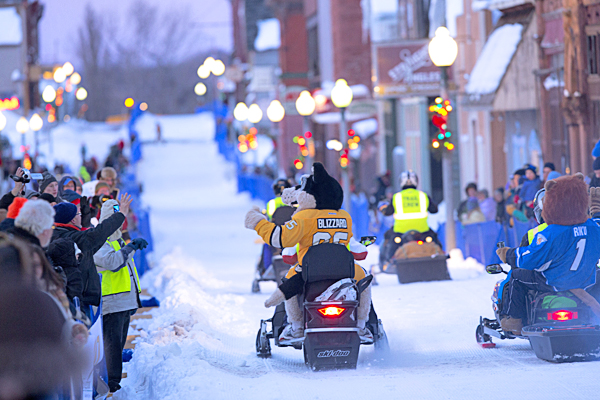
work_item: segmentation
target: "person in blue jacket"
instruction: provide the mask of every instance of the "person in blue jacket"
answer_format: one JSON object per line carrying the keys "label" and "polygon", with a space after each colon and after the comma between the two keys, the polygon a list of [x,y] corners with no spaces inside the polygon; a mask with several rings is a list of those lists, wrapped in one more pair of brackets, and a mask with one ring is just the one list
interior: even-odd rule
{"label": "person in blue jacket", "polygon": [[[547,182],[542,215],[549,227],[534,235],[531,245],[525,247],[497,249],[497,253],[501,260],[511,265],[512,271],[508,286],[508,296],[503,302],[500,322],[503,330],[519,335],[527,316],[525,303],[527,291],[531,289],[543,292],[554,292],[580,288],[585,289],[595,284],[597,265],[600,259],[600,226],[588,216],[589,199],[583,175],[579,173],[573,176],[564,176]],[[595,191],[592,196],[600,196]],[[600,200],[592,198],[592,203]]]}

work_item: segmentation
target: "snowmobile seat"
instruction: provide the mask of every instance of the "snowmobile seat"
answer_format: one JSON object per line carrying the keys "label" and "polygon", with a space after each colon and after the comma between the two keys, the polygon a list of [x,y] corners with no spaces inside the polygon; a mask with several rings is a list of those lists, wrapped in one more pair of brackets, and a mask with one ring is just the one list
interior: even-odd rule
{"label": "snowmobile seat", "polygon": [[303,259],[302,272],[302,277],[305,283],[305,301],[312,301],[332,284],[344,278],[353,278],[355,269],[353,255],[343,245],[328,243],[324,243],[319,245],[310,247]]}

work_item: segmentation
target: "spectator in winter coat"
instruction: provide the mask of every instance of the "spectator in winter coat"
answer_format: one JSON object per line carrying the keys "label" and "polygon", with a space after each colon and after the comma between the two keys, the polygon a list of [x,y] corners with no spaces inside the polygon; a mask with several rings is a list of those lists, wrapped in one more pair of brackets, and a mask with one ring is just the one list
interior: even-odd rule
{"label": "spectator in winter coat", "polygon": [[548,178],[548,176],[551,172],[555,171],[555,166],[552,162],[548,162],[544,164],[543,171],[543,176],[542,181],[545,182],[552,178]]}
{"label": "spectator in winter coat", "polygon": [[75,180],[77,178],[74,178],[70,176],[63,176],[58,184],[58,196],[64,199],[63,195],[66,190],[70,190],[74,192],[76,192],[76,188],[77,186]]}
{"label": "spectator in winter coat", "polygon": [[41,194],[46,193],[50,194],[56,198],[60,199],[60,196],[58,196],[59,185],[56,179],[53,175],[46,171],[42,173],[43,179],[39,183],[39,191]]}
{"label": "spectator in winter coat", "polygon": [[457,210],[458,219],[462,221],[466,219],[469,213],[478,207],[478,203],[477,194],[478,193],[477,184],[471,181],[465,188],[465,192],[467,196],[467,199],[461,202]]}
{"label": "spectator in winter coat", "polygon": [[600,157],[599,157],[594,160],[593,165],[593,172],[589,175],[590,179],[589,187],[600,187]]}
{"label": "spectator in winter coat", "polygon": [[101,293],[100,280],[96,271],[93,255],[102,247],[108,237],[114,233],[121,226],[125,220],[125,214],[129,212],[129,208],[131,201],[131,197],[126,194],[120,198],[120,212],[115,213],[94,228],[87,229],[82,229],[81,220],[81,215],[76,206],[70,203],[60,203],[54,207],[56,212],[55,221],[55,228],[52,240],[60,238],[67,238],[73,240],[81,251],[82,255],[80,265],[84,286],[82,301],[85,310],[88,305],[98,306],[100,303]]}
{"label": "spectator in winter coat", "polygon": [[483,189],[477,193],[478,203],[479,203],[479,207],[484,216],[487,221],[494,221],[496,216],[496,204],[494,199],[490,198],[487,189]]}
{"label": "spectator in winter coat", "polygon": [[526,179],[523,184],[521,188],[520,195],[520,200],[527,205],[535,199],[535,195],[541,186],[541,181],[536,172],[535,167],[529,166],[531,167],[527,168],[525,173]]}
{"label": "spectator in winter coat", "polygon": [[[105,355],[108,373],[108,384],[111,392],[119,391],[122,372],[122,354],[126,341],[130,317],[141,305],[139,297],[140,289],[137,271],[133,260],[133,256],[136,250],[144,249],[148,244],[144,239],[138,238],[126,245],[122,239],[121,229],[117,229],[94,255],[94,259],[98,272],[103,275],[102,287],[103,303],[103,331]],[[100,224],[119,212],[119,205],[116,200],[106,200],[101,209]]]}
{"label": "spectator in winter coat", "polygon": [[24,204],[14,222],[14,227],[7,232],[27,242],[41,248],[47,248],[52,237],[55,211],[46,201],[34,200]]}
{"label": "spectator in winter coat", "polygon": [[[9,192],[2,196],[0,200],[0,209],[7,209],[12,204],[14,199],[18,196],[22,194],[25,184],[21,182],[15,182],[13,189]],[[23,177],[24,172],[20,166],[14,174],[18,177]]]}
{"label": "spectator in winter coat", "polygon": [[66,293],[69,300],[72,301],[76,297],[81,299],[83,295],[83,282],[81,270],[80,270],[76,256],[76,244],[70,239],[61,238],[52,242],[49,246],[47,254],[49,258],[54,266],[60,266],[63,270],[67,278]]}
{"label": "spectator in winter coat", "polygon": [[106,183],[109,186],[111,195],[115,200],[118,195],[118,189],[116,188],[117,180],[117,173],[115,169],[111,167],[104,167],[100,172],[99,180]]}
{"label": "spectator in winter coat", "polygon": [[65,190],[63,193],[63,200],[71,203],[77,206],[79,212],[81,212],[81,223],[82,227],[87,228],[91,227],[91,222],[92,214],[89,202],[87,197],[83,197],[74,191],[70,190]]}

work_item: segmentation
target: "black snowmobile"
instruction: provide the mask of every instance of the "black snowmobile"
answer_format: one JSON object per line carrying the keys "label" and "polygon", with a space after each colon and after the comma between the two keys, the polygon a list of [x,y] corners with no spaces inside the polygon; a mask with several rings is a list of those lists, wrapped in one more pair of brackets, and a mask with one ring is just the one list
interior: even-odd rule
{"label": "black snowmobile", "polygon": [[[313,370],[336,369],[352,369],[356,368],[361,342],[357,325],[357,309],[360,303],[360,295],[372,281],[371,274],[356,284],[357,300],[327,301],[314,300],[331,286],[340,280],[354,277],[354,257],[345,247],[338,244],[324,243],[310,248],[303,259],[302,276],[305,283],[304,292],[298,299],[302,302],[304,313],[304,337],[290,343],[280,343],[278,339],[287,324],[284,303],[277,306],[274,315],[271,319],[261,321],[256,340],[256,349],[258,357],[270,357],[271,353],[270,339],[274,339],[275,345],[281,347],[291,346],[299,350],[303,348],[305,363]],[[373,343],[376,349],[385,351],[389,349],[388,340],[382,325],[371,304],[369,316],[366,326],[373,335]],[[271,331],[268,330],[268,323],[271,323]]]}
{"label": "black snowmobile", "polygon": [[[600,306],[594,297],[581,290],[566,291],[549,293],[529,290],[526,305],[527,321],[523,321],[522,336],[517,336],[509,332],[505,332],[500,325],[500,316],[502,308],[502,299],[506,297],[511,272],[505,272],[500,264],[486,265],[486,271],[490,274],[507,274],[506,279],[496,282],[492,296],[493,307],[495,319],[480,317],[480,322],[476,330],[476,340],[483,348],[491,348],[495,347],[492,336],[502,340],[519,338],[529,340],[532,348],[538,358],[552,362],[567,362],[596,360],[600,358],[600,320],[593,310],[600,311]],[[501,242],[498,247],[504,247]]]}
{"label": "black snowmobile", "polygon": [[[413,230],[405,233],[399,233],[388,231],[385,244],[382,248],[380,255],[380,266],[381,272],[391,274],[396,274],[400,283],[407,283],[424,281],[451,280],[446,263],[448,256],[443,253],[441,244],[433,231],[423,233]],[[418,250],[411,255],[407,251],[407,255],[400,258],[395,256],[398,250],[404,246],[411,247]]]}
{"label": "black snowmobile", "polygon": [[[267,281],[275,281],[278,285],[282,283],[282,278],[284,278],[288,271],[290,266],[284,262],[280,249],[265,244],[264,246],[268,246],[271,250],[265,253],[264,249],[260,260],[256,268],[256,276],[252,283],[252,292],[256,293],[260,292],[260,282]],[[271,221],[277,225],[281,226],[290,221],[296,208],[291,206],[281,206],[272,215]],[[271,261],[269,265],[265,258],[265,254],[270,254]]]}

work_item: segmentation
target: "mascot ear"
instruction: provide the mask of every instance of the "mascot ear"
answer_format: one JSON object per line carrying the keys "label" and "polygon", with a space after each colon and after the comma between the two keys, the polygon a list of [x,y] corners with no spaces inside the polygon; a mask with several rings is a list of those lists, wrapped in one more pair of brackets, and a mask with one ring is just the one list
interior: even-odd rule
{"label": "mascot ear", "polygon": [[556,180],[549,180],[545,183],[544,187],[546,191],[547,192],[548,192],[557,184]]}
{"label": "mascot ear", "polygon": [[572,175],[576,178],[580,179],[581,181],[585,181],[585,179],[584,175],[580,172],[579,172],[574,175]]}
{"label": "mascot ear", "polygon": [[318,184],[321,183],[325,182],[326,179],[328,175],[324,167],[321,163],[317,162],[316,161],[313,165],[312,169],[313,173],[313,178],[314,182]]}

